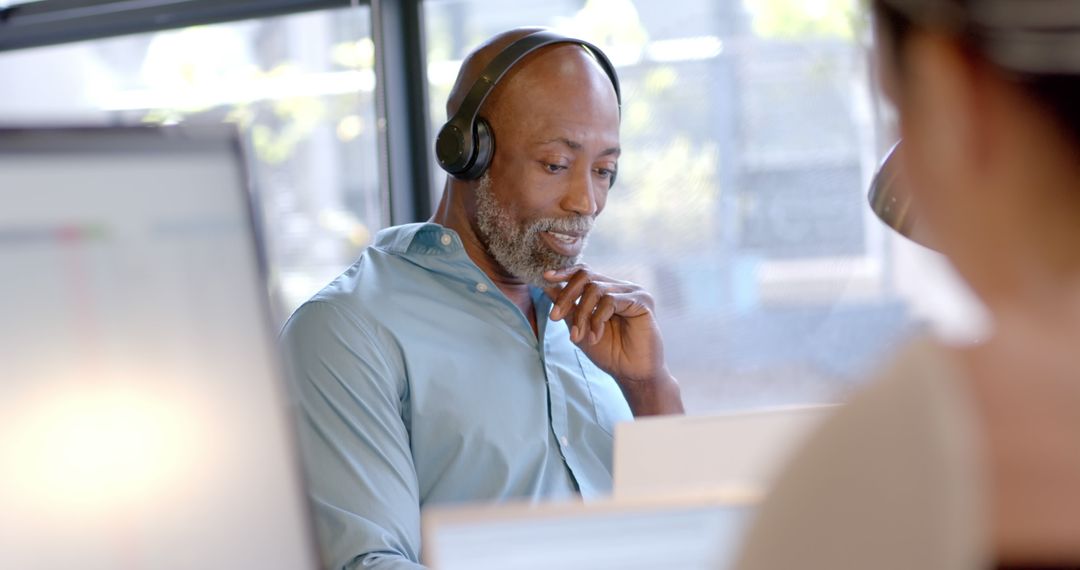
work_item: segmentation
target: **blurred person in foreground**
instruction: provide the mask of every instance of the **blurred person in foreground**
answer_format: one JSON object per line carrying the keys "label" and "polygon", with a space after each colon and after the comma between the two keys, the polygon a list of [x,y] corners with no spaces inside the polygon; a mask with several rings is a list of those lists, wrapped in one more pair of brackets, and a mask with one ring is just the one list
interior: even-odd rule
{"label": "blurred person in foreground", "polygon": [[902,145],[894,156],[930,241],[948,258],[992,314],[993,330],[985,341],[971,347],[948,347],[927,339],[914,342],[877,379],[824,425],[793,458],[759,509],[736,567],[740,569],[869,569],[1080,568],[1080,0],[873,0],[878,66],[884,91],[897,107]]}
{"label": "blurred person in foreground", "polygon": [[[281,334],[299,399],[301,445],[325,561],[329,568],[419,569],[421,507],[444,503],[595,497],[611,493],[613,425],[633,416],[682,412],[678,385],[667,371],[651,297],[637,285],[599,275],[579,262],[588,233],[604,206],[617,169],[620,113],[615,77],[607,75],[596,54],[577,41],[567,39],[529,52],[498,80],[479,109],[494,137],[494,154],[483,175],[473,179],[451,175],[432,221],[387,228],[346,272],[294,313]],[[466,57],[448,102],[448,116],[454,116],[475,83],[498,75],[484,68],[539,29],[518,29],[495,36]]]}

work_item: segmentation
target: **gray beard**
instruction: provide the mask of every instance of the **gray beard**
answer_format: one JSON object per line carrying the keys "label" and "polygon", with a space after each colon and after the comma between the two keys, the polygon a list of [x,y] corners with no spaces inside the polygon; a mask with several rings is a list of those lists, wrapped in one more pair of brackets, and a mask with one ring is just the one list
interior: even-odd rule
{"label": "gray beard", "polygon": [[542,218],[519,224],[515,219],[511,210],[498,203],[492,190],[490,175],[485,173],[476,189],[477,209],[477,228],[478,236],[496,262],[508,273],[528,284],[542,288],[550,285],[543,277],[544,271],[561,269],[577,264],[582,256],[564,256],[550,249],[540,238],[540,233],[545,231],[584,232],[591,230],[593,218],[586,216],[577,216],[554,218]]}

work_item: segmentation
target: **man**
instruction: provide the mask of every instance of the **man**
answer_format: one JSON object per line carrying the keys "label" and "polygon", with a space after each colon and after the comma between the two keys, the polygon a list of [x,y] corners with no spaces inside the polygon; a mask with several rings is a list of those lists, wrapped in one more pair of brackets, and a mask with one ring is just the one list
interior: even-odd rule
{"label": "man", "polygon": [[[651,298],[640,287],[600,275],[578,263],[589,230],[605,204],[619,154],[619,106],[614,82],[581,43],[561,42],[531,51],[499,80],[479,110],[497,141],[491,163],[479,180],[451,177],[432,221],[385,229],[354,265],[293,315],[282,334],[301,406],[301,443],[326,562],[330,568],[418,568],[420,507],[434,503],[599,496],[610,491],[613,425],[634,415],[682,412],[678,385],[667,371]],[[485,67],[508,46],[538,30],[526,28],[497,35],[466,58],[447,105],[452,117]]]}

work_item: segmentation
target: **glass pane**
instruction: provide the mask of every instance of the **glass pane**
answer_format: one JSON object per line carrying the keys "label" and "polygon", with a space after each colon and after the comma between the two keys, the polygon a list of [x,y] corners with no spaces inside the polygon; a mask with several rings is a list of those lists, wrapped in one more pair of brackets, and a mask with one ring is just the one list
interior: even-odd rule
{"label": "glass pane", "polygon": [[6,82],[0,104],[0,123],[17,124],[64,123],[92,124],[232,122],[242,130],[249,153],[251,176],[259,194],[272,281],[276,294],[275,317],[280,320],[349,265],[378,229],[384,226],[385,212],[378,185],[373,59],[369,12],[366,6],[204,26],[0,53],[0,76],[19,80]]}
{"label": "glass pane", "polygon": [[[865,23],[855,0],[556,0],[539,4],[523,0],[429,0],[424,4],[433,137],[446,116],[444,105],[461,60],[480,40],[515,26],[541,25],[600,44],[618,67],[624,94],[620,174],[586,252],[586,261],[603,272],[640,283],[656,296],[670,367],[681,382],[690,412],[834,401],[914,331],[926,324],[959,334],[977,322],[978,313],[941,259],[884,229],[867,207],[866,188],[889,138],[870,79]],[[434,187],[441,193],[442,175]]]}

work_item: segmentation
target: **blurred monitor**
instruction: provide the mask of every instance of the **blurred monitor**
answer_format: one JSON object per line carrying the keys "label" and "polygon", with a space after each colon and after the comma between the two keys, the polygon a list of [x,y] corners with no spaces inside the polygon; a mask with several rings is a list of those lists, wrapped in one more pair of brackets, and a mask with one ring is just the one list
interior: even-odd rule
{"label": "blurred monitor", "polygon": [[231,131],[170,128],[0,129],[0,408],[0,568],[105,570],[168,569],[299,569],[315,567],[314,551],[284,390],[273,355],[265,284],[237,136]]}
{"label": "blurred monitor", "polygon": [[719,492],[744,494],[750,497],[761,497],[788,456],[802,441],[837,406],[819,405],[701,416],[662,416],[637,419],[616,425],[614,460],[614,495],[619,498],[646,496]]}
{"label": "blurred monitor", "polygon": [[597,570],[601,569],[650,570],[665,568],[684,570],[724,570],[732,564],[749,516],[748,505],[738,497],[717,496],[639,499],[627,501],[608,500],[566,503],[447,506],[425,509],[423,516],[423,562],[433,570]]}

